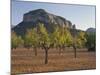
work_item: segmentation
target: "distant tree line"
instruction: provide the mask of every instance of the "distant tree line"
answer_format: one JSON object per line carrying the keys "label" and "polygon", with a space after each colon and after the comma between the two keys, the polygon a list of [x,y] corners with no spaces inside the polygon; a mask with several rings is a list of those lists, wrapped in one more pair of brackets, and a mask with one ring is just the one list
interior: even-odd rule
{"label": "distant tree line", "polygon": [[79,34],[77,35],[74,34],[74,36],[72,35],[67,27],[60,27],[56,26],[54,27],[54,31],[52,33],[48,32],[44,25],[45,24],[39,23],[38,26],[38,28],[34,28],[28,29],[26,33],[23,37],[19,36],[14,32],[12,32],[11,41],[12,49],[19,47],[24,47],[28,49],[30,48],[34,48],[33,49],[35,53],[35,56],[37,56],[37,51],[38,49],[36,48],[40,48],[44,49],[45,53],[45,64],[49,63],[48,62],[48,50],[51,48],[57,48],[58,51],[59,49],[59,54],[61,54],[61,50],[65,50],[66,47],[73,47],[74,52],[74,56],[76,59],[76,49],[79,48],[84,48],[84,47],[88,48],[89,51],[95,51],[95,34],[85,34],[87,33],[80,31],[82,32],[77,33]]}

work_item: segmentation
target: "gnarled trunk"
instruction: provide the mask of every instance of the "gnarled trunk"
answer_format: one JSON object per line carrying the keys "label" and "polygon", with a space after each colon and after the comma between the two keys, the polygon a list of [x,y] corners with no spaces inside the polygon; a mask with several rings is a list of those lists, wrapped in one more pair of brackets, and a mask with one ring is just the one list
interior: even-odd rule
{"label": "gnarled trunk", "polygon": [[76,59],[76,47],[77,46],[73,45],[74,52],[74,56]]}
{"label": "gnarled trunk", "polygon": [[34,53],[36,57],[37,55],[37,49],[38,48],[34,47]]}
{"label": "gnarled trunk", "polygon": [[42,46],[45,51],[45,64],[49,63],[48,62],[48,51],[50,48],[50,46],[46,47],[48,46],[45,46],[45,44],[42,44]]}
{"label": "gnarled trunk", "polygon": [[61,55],[61,48],[59,48],[59,55]]}
{"label": "gnarled trunk", "polygon": [[45,64],[49,63],[48,62],[48,49],[45,48]]}

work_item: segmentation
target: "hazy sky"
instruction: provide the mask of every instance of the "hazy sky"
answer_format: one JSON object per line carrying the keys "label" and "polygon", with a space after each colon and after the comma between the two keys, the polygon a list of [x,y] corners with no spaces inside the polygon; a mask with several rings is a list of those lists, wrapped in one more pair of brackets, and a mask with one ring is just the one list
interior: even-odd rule
{"label": "hazy sky", "polygon": [[61,16],[72,22],[72,24],[76,24],[76,28],[79,29],[85,30],[90,27],[96,28],[95,27],[95,6],[90,6],[86,5],[88,6],[84,5],[86,6],[82,5],[76,5],[62,4],[46,3],[31,2],[19,1],[12,1],[11,6],[12,4],[12,8],[10,9],[12,9],[11,13],[13,14],[11,14],[12,18],[11,16],[12,20],[12,25],[16,25],[22,21],[23,19],[23,14],[28,12],[32,10],[38,9],[42,8],[40,9],[44,9],[48,12],[56,15]]}

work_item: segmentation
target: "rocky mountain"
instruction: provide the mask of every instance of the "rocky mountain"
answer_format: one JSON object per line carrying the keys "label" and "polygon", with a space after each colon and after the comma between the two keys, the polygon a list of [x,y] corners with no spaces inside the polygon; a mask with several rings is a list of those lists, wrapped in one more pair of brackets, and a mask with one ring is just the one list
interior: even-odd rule
{"label": "rocky mountain", "polygon": [[96,31],[96,29],[94,28],[89,28],[85,31],[88,33],[95,33]]}
{"label": "rocky mountain", "polygon": [[16,32],[17,34],[21,35],[25,34],[26,30],[30,28],[37,27],[38,23],[43,23],[48,31],[52,32],[53,29],[55,25],[61,26],[64,27],[68,27],[70,29],[74,28],[73,27],[71,21],[67,20],[64,18],[60,16],[59,16],[49,13],[43,9],[36,9],[38,10],[29,11],[29,12],[24,14],[23,17],[23,21],[19,23],[19,24],[12,28],[12,30]]}

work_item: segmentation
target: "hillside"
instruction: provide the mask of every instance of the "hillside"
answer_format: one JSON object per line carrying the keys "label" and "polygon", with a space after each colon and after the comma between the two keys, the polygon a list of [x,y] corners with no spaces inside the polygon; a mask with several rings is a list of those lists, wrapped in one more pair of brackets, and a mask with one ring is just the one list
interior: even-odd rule
{"label": "hillside", "polygon": [[72,23],[70,22],[72,21],[67,20],[64,18],[60,16],[59,16],[49,13],[43,9],[38,9],[36,10],[30,11],[24,14],[23,17],[23,21],[19,23],[19,24],[12,28],[12,31],[16,32],[18,35],[24,35],[27,29],[34,28],[34,27],[38,27],[38,23],[43,23],[48,31],[51,32],[52,32],[54,28],[56,25],[60,27],[61,26],[62,27],[66,27],[70,29],[74,28],[73,27]]}

